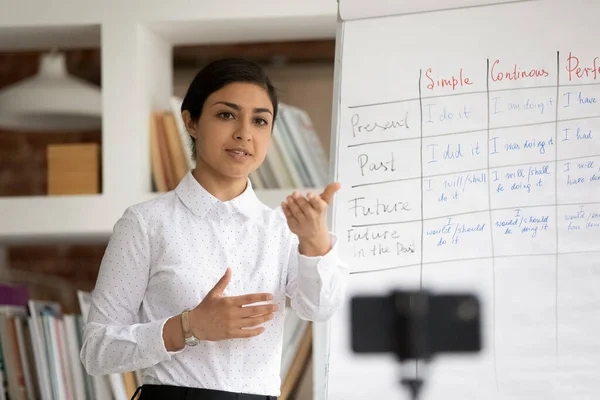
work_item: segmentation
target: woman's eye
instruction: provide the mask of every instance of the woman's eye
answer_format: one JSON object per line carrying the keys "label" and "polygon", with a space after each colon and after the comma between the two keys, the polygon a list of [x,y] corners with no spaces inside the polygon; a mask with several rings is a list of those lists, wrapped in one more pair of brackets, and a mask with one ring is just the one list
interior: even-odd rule
{"label": "woman's eye", "polygon": [[262,118],[258,118],[254,121],[258,124],[261,125],[268,125],[268,124],[267,120],[266,120]]}
{"label": "woman's eye", "polygon": [[222,112],[218,114],[219,117],[223,119],[229,119],[233,118],[233,114],[229,112]]}

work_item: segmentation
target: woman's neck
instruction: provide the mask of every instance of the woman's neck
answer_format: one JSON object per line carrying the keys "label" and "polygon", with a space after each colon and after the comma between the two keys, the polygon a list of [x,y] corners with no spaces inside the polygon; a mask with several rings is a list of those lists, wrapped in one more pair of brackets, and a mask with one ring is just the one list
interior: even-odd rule
{"label": "woman's neck", "polygon": [[247,186],[247,178],[232,178],[219,174],[207,165],[197,165],[192,173],[197,182],[207,191],[221,201],[228,201],[238,196],[243,193]]}

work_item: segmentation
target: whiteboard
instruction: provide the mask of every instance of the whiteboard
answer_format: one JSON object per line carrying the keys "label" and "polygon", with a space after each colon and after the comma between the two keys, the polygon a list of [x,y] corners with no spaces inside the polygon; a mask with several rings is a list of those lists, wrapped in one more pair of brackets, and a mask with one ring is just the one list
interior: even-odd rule
{"label": "whiteboard", "polygon": [[[343,185],[335,197],[330,222],[339,239],[340,253],[352,269],[347,302],[328,324],[320,325],[315,337],[316,399],[408,399],[400,385],[401,369],[393,356],[356,355],[351,352],[349,303],[352,296],[368,294],[387,295],[394,289],[424,288],[435,291],[465,291],[477,294],[483,307],[483,351],[477,355],[441,356],[425,369],[423,400],[509,399],[552,400],[599,398],[600,390],[600,47],[596,38],[600,1],[542,0],[344,21],[338,23],[332,150],[332,177]],[[368,2],[381,14],[380,0]]]}

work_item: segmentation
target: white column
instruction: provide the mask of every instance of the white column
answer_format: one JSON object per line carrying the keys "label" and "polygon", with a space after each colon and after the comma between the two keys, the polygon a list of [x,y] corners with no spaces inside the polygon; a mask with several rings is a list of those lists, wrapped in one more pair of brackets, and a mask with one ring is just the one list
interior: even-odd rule
{"label": "white column", "polygon": [[172,53],[170,44],[152,32],[134,22],[111,21],[103,24],[102,35],[102,79],[103,103],[103,193],[109,197],[130,198],[135,199],[151,190],[151,176],[149,142],[149,120],[152,109],[167,108],[172,88]]}

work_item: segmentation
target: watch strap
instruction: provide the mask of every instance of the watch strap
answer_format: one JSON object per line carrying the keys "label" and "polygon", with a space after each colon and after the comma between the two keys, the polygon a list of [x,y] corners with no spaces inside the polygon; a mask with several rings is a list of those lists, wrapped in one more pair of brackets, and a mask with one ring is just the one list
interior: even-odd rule
{"label": "watch strap", "polygon": [[182,324],[184,336],[186,339],[191,337],[194,336],[190,326],[189,319],[189,310],[185,310],[182,314]]}

